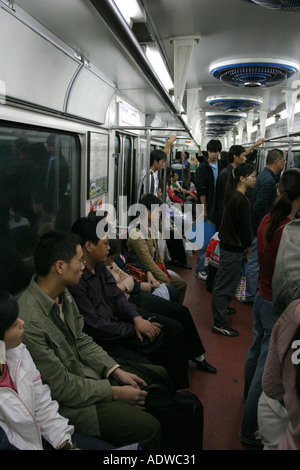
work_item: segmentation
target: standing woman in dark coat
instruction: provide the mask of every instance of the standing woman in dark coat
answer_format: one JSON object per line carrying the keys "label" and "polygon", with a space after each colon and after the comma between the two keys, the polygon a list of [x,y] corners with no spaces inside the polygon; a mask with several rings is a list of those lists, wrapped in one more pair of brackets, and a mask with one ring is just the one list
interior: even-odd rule
{"label": "standing woman in dark coat", "polygon": [[213,288],[212,299],[212,309],[214,321],[212,332],[218,334],[231,337],[240,335],[237,331],[229,327],[228,310],[229,304],[234,295],[239,282],[242,263],[245,255],[247,260],[250,254],[250,250],[252,238],[251,229],[251,208],[250,203],[246,195],[247,190],[254,187],[256,183],[256,173],[254,165],[247,163],[243,163],[233,170],[229,176],[226,187],[224,201],[224,210],[221,224],[219,232],[220,246],[220,261]]}
{"label": "standing woman in dark coat", "polygon": [[279,195],[273,204],[270,213],[263,218],[258,228],[257,235],[258,260],[260,271],[259,289],[255,297],[252,314],[253,320],[253,342],[246,355],[244,370],[245,383],[244,388],[244,398],[246,402],[240,434],[240,439],[245,443],[251,445],[257,443],[255,436],[257,425],[257,411],[258,403],[262,390],[262,378],[269,347],[269,342],[273,328],[278,318],[278,314],[274,310],[272,303],[273,299],[272,282],[278,250],[284,228],[294,219],[296,213],[300,208],[300,169],[293,168],[283,172],[278,189]]}

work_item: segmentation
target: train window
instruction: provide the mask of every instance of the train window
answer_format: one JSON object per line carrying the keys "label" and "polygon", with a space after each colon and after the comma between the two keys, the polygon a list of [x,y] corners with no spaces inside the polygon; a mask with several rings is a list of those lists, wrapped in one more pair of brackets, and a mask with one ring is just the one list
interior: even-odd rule
{"label": "train window", "polygon": [[289,167],[290,168],[300,168],[300,152],[294,151],[292,151],[290,156]]}
{"label": "train window", "polygon": [[23,127],[12,127],[0,125],[0,228],[0,287],[15,295],[27,286],[34,271],[33,254],[34,246],[41,235],[51,230],[70,230],[72,223],[79,215],[79,179],[80,155],[77,137],[70,135]]}
{"label": "train window", "polygon": [[258,149],[256,160],[256,165],[257,173],[259,173],[264,169],[266,165],[267,153],[266,149]]}

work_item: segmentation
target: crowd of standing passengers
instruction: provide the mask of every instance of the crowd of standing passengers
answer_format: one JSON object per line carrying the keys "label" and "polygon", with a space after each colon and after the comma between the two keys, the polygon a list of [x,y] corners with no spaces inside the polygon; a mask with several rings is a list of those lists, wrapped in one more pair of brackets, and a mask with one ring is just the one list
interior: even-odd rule
{"label": "crowd of standing passengers", "polygon": [[[125,242],[112,237],[114,229],[108,214],[98,215],[94,212],[75,221],[69,232],[50,231],[41,236],[34,250],[35,274],[18,301],[6,291],[0,291],[0,443],[2,449],[90,449],[141,448],[145,450],[159,450],[161,445],[160,422],[145,410],[147,393],[144,389],[153,379],[151,373],[155,372],[161,383],[177,389],[189,387],[188,370],[191,361],[201,371],[216,375],[217,369],[206,361],[206,351],[188,308],[184,304],[187,284],[180,276],[166,267],[164,256],[166,246],[173,263],[188,268],[184,240],[175,238],[176,222],[184,205],[204,204],[204,218],[214,223],[219,241],[220,255],[212,286],[212,333],[232,337],[240,335],[229,323],[234,310],[229,305],[235,293],[243,262],[246,266],[247,303],[253,306],[254,336],[245,363],[245,410],[240,435],[241,441],[248,445],[262,443],[268,448],[299,448],[300,431],[296,425],[298,415],[298,368],[291,368],[291,342],[299,336],[299,276],[293,262],[299,255],[300,169],[284,170],[285,155],[279,148],[269,152],[264,170],[257,177],[254,164],[261,139],[248,149],[238,146],[231,147],[225,160],[220,157],[222,148],[218,139],[208,142],[206,157],[200,150],[198,156],[199,164],[194,177],[194,186],[190,186],[189,156],[176,155],[168,175],[166,199],[170,206],[171,237],[161,246],[159,207],[163,196],[158,174],[165,166],[167,155],[176,138],[171,136],[165,148],[151,153],[150,168],[141,179],[139,193],[145,211],[138,226],[129,226]],[[197,254],[196,276],[207,281],[206,249],[205,245]],[[286,286],[282,291],[282,281],[271,285],[279,258],[279,269],[284,269]],[[174,194],[179,198],[179,210],[172,207]],[[135,367],[135,363],[144,363],[144,373]],[[101,223],[105,230],[105,236],[98,236]],[[288,335],[282,339],[281,330],[288,331]],[[276,373],[276,384],[271,380]]]}
{"label": "crowd of standing passengers", "polygon": [[[267,449],[300,449],[299,425],[295,426],[299,400],[297,394],[284,389],[286,378],[280,367],[286,366],[293,370],[287,386],[298,388],[290,352],[293,336],[289,342],[272,337],[272,345],[276,349],[269,354],[264,381],[263,377],[272,330],[289,329],[290,334],[300,335],[297,329],[299,321],[293,308],[286,315],[282,315],[288,304],[299,297],[299,273],[300,235],[299,228],[300,208],[300,168],[285,170],[285,156],[283,151],[277,148],[269,151],[264,169],[256,176],[257,149],[265,140],[260,139],[247,149],[239,145],[232,146],[226,156],[219,140],[211,140],[207,145],[207,152],[199,152],[197,156],[199,164],[194,176],[194,185],[197,202],[204,205],[204,219],[213,222],[217,234],[219,254],[218,267],[214,269],[210,282],[212,294],[213,333],[231,337],[239,336],[239,332],[230,326],[230,318],[235,311],[229,305],[235,294],[243,268],[246,276],[246,290],[244,303],[253,307],[253,342],[247,354],[244,369],[244,397],[245,408],[240,431],[240,439],[245,445],[263,447]],[[176,198],[182,198],[182,206],[188,202],[186,196],[190,194],[189,155],[178,152],[171,166],[171,173],[177,172],[183,187],[176,194]],[[285,294],[288,299],[281,307],[273,308],[278,292],[273,292],[272,282],[275,268],[275,261],[282,270],[287,281]],[[208,269],[206,259],[207,244],[197,252],[196,277],[208,282]],[[294,237],[288,248],[288,255],[283,251],[282,257],[288,256],[288,265],[285,258],[276,261],[282,235],[286,226],[286,236],[290,243],[289,229]],[[162,151],[156,161],[151,160],[150,181],[158,170],[164,167],[165,158]],[[289,325],[282,319],[296,315],[295,325]],[[277,348],[279,343],[284,353],[280,357]],[[169,199],[174,203],[179,199],[172,199],[168,189]],[[277,382],[272,381],[273,375],[277,377]],[[284,357],[288,353],[289,361]]]}

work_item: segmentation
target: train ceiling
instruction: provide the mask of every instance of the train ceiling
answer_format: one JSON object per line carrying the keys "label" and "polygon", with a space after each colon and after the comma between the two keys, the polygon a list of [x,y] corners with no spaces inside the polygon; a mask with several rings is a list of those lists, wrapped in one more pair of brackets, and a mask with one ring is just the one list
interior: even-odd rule
{"label": "train ceiling", "polygon": [[[300,41],[299,14],[294,11],[273,10],[259,5],[267,2],[256,2],[241,0],[189,0],[185,2],[181,0],[137,0],[144,11],[144,17],[131,24],[132,32],[142,46],[155,45],[162,53],[168,69],[176,84],[175,89],[183,100],[176,103],[188,112],[190,108],[190,99],[195,98],[193,108],[201,119],[209,112],[254,111],[254,120],[259,118],[260,111],[268,115],[285,109],[286,97],[285,91],[299,88]],[[101,1],[79,0],[54,0],[50,2],[31,0],[18,0],[15,3],[82,55],[116,84],[118,93],[131,104],[147,114],[159,113],[169,124],[180,125],[159,95],[151,86],[140,67],[135,64],[126,47],[105,23],[101,15]],[[229,85],[219,76],[227,64],[273,66],[273,68],[257,75],[258,79],[236,86]],[[181,45],[186,38],[192,45],[183,56],[178,55],[176,60],[177,44]],[[266,85],[260,82],[272,73],[275,77],[274,83]],[[102,0],[102,4],[113,3]],[[235,73],[240,76],[238,68]],[[95,12],[97,3],[99,10]],[[180,91],[180,85],[185,87]]]}

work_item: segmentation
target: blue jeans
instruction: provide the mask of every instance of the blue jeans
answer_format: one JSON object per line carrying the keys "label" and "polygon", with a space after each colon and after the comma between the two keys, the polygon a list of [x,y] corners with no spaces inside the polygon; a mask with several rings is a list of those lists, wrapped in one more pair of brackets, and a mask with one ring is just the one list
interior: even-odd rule
{"label": "blue jeans", "polygon": [[207,267],[205,265],[205,259],[206,255],[207,245],[202,248],[203,249],[198,250],[197,255],[197,262],[196,267],[195,269],[196,273],[200,272],[208,270],[207,269]]}
{"label": "blue jeans", "polygon": [[259,268],[257,250],[257,237],[255,237],[252,242],[251,247],[251,251],[249,259],[246,265],[246,301],[254,301],[257,291],[258,287],[259,273]]}
{"label": "blue jeans", "polygon": [[271,333],[274,325],[279,317],[274,312],[272,306],[272,302],[265,299],[258,292],[255,298],[252,312],[253,320],[253,342],[247,353],[244,368],[244,377],[245,381],[244,388],[244,397],[246,404],[240,433],[241,437],[250,440],[254,440],[254,434],[257,428],[257,413],[258,401],[262,392],[262,377],[268,352]]}

